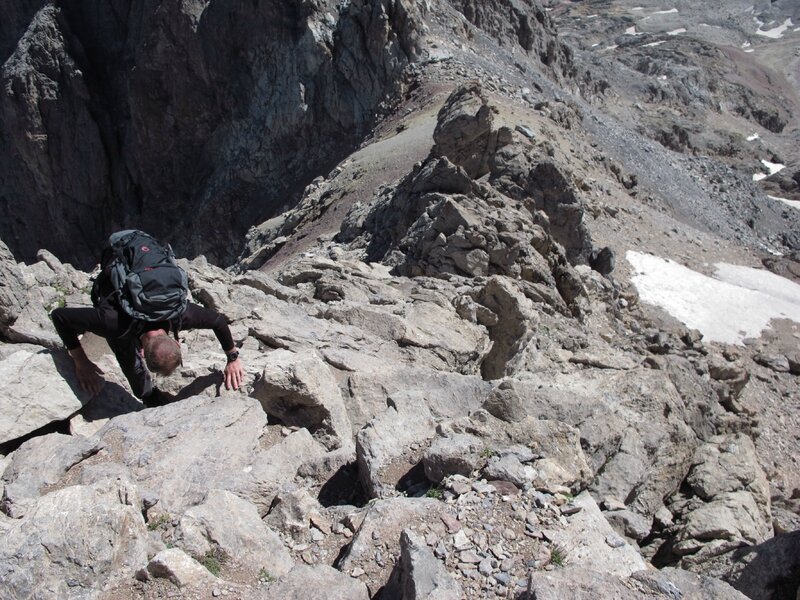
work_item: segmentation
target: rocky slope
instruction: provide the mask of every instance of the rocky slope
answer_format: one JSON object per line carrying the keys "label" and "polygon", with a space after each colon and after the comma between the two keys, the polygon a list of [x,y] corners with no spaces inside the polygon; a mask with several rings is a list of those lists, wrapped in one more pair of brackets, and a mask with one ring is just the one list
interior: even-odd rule
{"label": "rocky slope", "polygon": [[[715,342],[644,300],[630,252],[653,253],[709,275],[720,261],[799,278],[796,161],[798,85],[793,79],[792,28],[764,36],[796,16],[790,3],[713,7],[575,3],[355,0],[347,2],[113,4],[96,10],[77,2],[15,2],[0,34],[3,82],[0,238],[0,370],[5,381],[0,420],[1,528],[0,596],[11,598],[314,597],[337,598],[539,598],[562,597],[794,599],[800,587],[800,412],[798,323],[787,317],[744,343]],[[86,335],[82,342],[108,381],[92,400],[80,390],[46,313],[56,305],[88,303],[91,256],[110,227],[134,224],[169,237],[184,258],[194,300],[224,312],[245,360],[248,380],[238,394],[221,387],[222,356],[210,332],[182,332],[185,360],[180,372],[158,383],[176,402],[142,410],[101,340]],[[762,162],[787,166],[756,182]]]}

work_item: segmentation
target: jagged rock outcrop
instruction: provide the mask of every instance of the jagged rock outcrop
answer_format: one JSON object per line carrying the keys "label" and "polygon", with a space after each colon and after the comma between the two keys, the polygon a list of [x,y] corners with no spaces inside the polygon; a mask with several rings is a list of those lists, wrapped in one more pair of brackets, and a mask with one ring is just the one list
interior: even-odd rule
{"label": "jagged rock outcrop", "polygon": [[[367,256],[372,260],[390,260],[398,263],[400,273],[412,275],[446,273],[466,274],[472,276],[502,274],[557,288],[567,303],[573,303],[575,294],[567,283],[570,264],[588,263],[593,251],[590,237],[583,222],[583,206],[575,191],[551,161],[534,158],[542,151],[524,136],[504,126],[494,126],[493,107],[479,84],[468,84],[455,90],[439,112],[431,156],[404,179],[388,201],[379,200],[364,220],[363,227],[371,237]],[[353,224],[345,223],[346,238],[353,238]],[[388,254],[396,248],[405,255],[400,261]],[[481,185],[477,180],[488,174],[488,185]]]}

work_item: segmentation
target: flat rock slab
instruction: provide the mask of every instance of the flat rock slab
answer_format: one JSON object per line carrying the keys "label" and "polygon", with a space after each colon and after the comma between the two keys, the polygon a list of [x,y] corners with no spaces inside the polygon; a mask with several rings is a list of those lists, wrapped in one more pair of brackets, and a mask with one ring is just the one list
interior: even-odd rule
{"label": "flat rock slab", "polygon": [[613,548],[605,540],[610,537],[618,537],[611,526],[602,514],[595,501],[588,492],[583,492],[575,498],[574,505],[582,509],[570,516],[568,526],[562,530],[547,533],[554,543],[565,551],[567,564],[574,567],[584,567],[619,576],[627,576],[637,571],[645,569],[647,564],[637,550],[626,543]]}
{"label": "flat rock slab", "polygon": [[16,439],[34,431],[52,422],[67,419],[78,411],[89,399],[88,394],[80,390],[70,358],[65,353],[48,351],[43,348],[36,352],[26,348],[10,354],[0,362],[0,379],[3,383],[3,392],[0,396],[0,444]]}

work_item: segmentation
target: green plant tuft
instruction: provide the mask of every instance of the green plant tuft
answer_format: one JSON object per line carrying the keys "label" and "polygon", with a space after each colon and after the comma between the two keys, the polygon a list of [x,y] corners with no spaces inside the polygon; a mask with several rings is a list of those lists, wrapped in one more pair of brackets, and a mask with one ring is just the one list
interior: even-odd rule
{"label": "green plant tuft", "polygon": [[217,548],[208,552],[203,556],[198,559],[198,560],[210,573],[216,577],[218,577],[224,564],[227,562],[228,558],[224,552],[218,548]]}
{"label": "green plant tuft", "polygon": [[426,495],[429,498],[442,499],[443,495],[443,489],[437,486],[433,486],[427,490]]}
{"label": "green plant tuft", "polygon": [[550,563],[558,567],[565,567],[567,560],[567,550],[560,545],[556,544],[552,546],[551,551]]}
{"label": "green plant tuft", "polygon": [[153,531],[160,528],[170,522],[170,516],[165,513],[160,514],[154,519],[148,522],[147,526],[148,530]]}
{"label": "green plant tuft", "polygon": [[262,568],[259,572],[258,579],[267,583],[275,581],[275,579],[266,568]]}

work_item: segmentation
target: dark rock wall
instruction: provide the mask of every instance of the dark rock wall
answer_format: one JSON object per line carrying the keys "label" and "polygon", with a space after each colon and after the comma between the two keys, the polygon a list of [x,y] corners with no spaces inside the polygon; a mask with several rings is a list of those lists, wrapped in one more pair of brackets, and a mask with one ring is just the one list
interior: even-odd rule
{"label": "dark rock wall", "polygon": [[108,232],[120,227],[138,226],[172,242],[182,254],[206,253],[211,260],[226,264],[238,254],[247,227],[279,212],[310,179],[329,169],[357,144],[398,85],[403,67],[420,52],[421,8],[404,0],[355,0],[342,9],[331,0],[205,2],[201,0],[85,2],[68,0],[46,3],[17,42],[15,38],[35,4],[16,1],[0,37],[0,50],[13,49],[0,74],[0,137],[4,150],[0,159],[0,235],[20,260],[32,260],[38,248],[47,248],[63,258],[85,266],[93,263]]}

